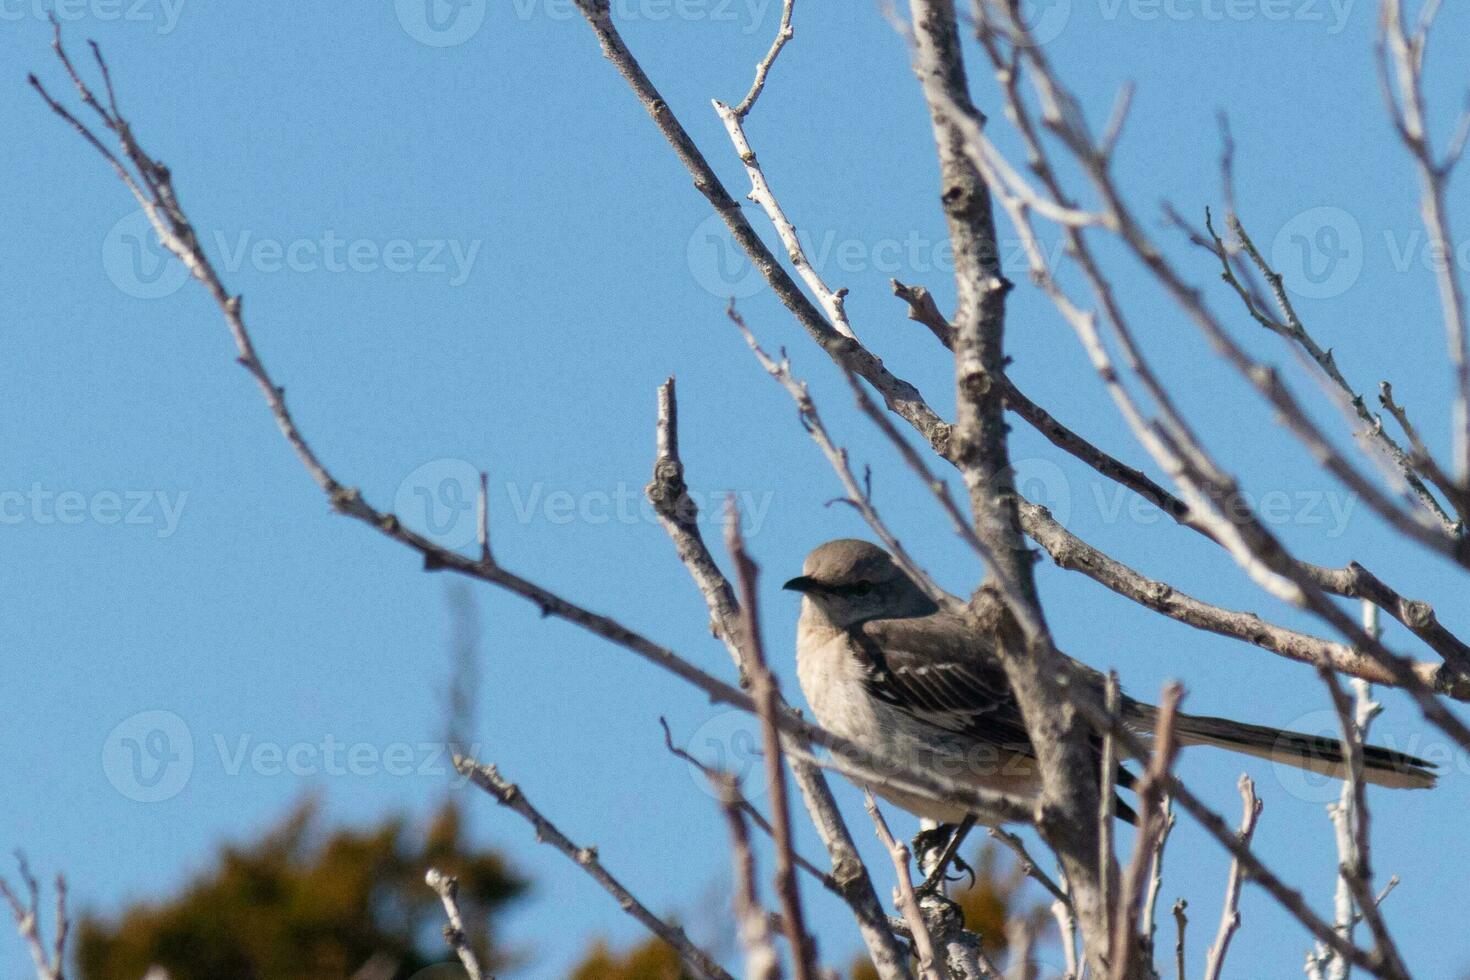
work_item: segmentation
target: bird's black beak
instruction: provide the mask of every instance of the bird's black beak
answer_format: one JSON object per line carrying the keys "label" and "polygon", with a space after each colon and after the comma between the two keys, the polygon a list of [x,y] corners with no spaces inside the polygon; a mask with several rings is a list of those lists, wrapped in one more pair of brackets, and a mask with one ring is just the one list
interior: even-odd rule
{"label": "bird's black beak", "polygon": [[804,594],[818,589],[820,585],[815,579],[803,575],[791,579],[782,586],[784,590],[796,591]]}

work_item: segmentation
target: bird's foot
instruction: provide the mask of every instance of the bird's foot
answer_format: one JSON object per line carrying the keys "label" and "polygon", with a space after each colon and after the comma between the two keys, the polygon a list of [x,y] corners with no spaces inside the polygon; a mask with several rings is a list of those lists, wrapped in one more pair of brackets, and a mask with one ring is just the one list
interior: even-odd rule
{"label": "bird's foot", "polygon": [[911,847],[912,854],[921,867],[927,863],[926,859],[931,852],[941,853],[951,839],[956,828],[955,824],[941,824],[919,831],[912,840]]}
{"label": "bird's foot", "polygon": [[[937,892],[943,885],[949,882],[959,881],[966,877],[970,879],[967,887],[973,887],[976,883],[975,870],[956,853],[945,867],[936,867],[924,881],[916,887],[916,895],[920,896]],[[951,876],[946,873],[950,868],[959,873]]]}
{"label": "bird's foot", "polygon": [[[959,847],[973,824],[973,820],[966,820],[963,825],[944,824],[921,832],[913,839],[913,851],[922,867],[929,863],[925,859],[928,854],[937,851],[939,856],[928,876],[915,890],[920,895],[938,893],[948,881],[958,881],[964,875],[969,875],[971,887],[975,882],[975,872],[958,854]],[[963,874],[952,877],[947,874],[950,866]]]}

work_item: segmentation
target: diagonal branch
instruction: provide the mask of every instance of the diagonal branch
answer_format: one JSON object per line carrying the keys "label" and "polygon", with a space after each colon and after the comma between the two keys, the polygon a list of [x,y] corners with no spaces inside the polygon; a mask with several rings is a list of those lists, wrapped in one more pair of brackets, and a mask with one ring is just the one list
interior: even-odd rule
{"label": "diagonal branch", "polygon": [[1470,488],[1470,348],[1464,292],[1453,257],[1455,240],[1451,231],[1447,195],[1448,182],[1463,153],[1470,130],[1470,108],[1463,113],[1447,152],[1437,160],[1428,128],[1426,101],[1423,88],[1423,61],[1432,21],[1440,6],[1436,1],[1423,6],[1419,26],[1410,34],[1401,0],[1381,0],[1377,47],[1379,58],[1381,87],[1390,118],[1400,138],[1413,156],[1421,185],[1421,216],[1430,240],[1431,254],[1440,257],[1434,264],[1449,353],[1456,386],[1453,420],[1457,474],[1461,488]]}
{"label": "diagonal branch", "polygon": [[772,933],[770,917],[760,903],[756,878],[755,861],[742,811],[737,803],[738,789],[734,777],[726,773],[718,773],[712,776],[730,832],[734,879],[733,910],[739,935],[746,950],[746,980],[780,980],[780,959]]}
{"label": "diagonal branch", "polygon": [[[1046,509],[1023,499],[1019,505],[1023,529],[1059,566],[1082,573],[1124,597],[1191,626],[1248,642],[1288,658],[1370,679],[1391,676],[1383,667],[1350,647],[1269,624],[1253,613],[1229,610],[1197,600],[1164,583],[1149,578],[1086,543],[1050,517]],[[1443,626],[1428,603],[1404,598],[1357,562],[1342,568],[1328,568],[1301,562],[1301,571],[1323,590],[1342,597],[1366,599],[1388,612],[1445,659],[1448,670],[1431,663],[1415,663],[1414,672],[1423,682],[1460,700],[1470,699],[1470,647]],[[1030,401],[1007,379],[1007,405],[1059,446],[1099,472],[1151,501],[1181,524],[1215,540],[1207,524],[1187,519],[1188,506],[1143,474],[1099,450]],[[953,331],[925,288],[895,283],[895,293],[910,305],[910,316],[927,326],[949,347]],[[885,433],[926,484],[940,493],[943,486],[885,419],[878,417],[862,392],[858,393],[859,405]],[[942,495],[940,502],[949,513],[953,508]]]}
{"label": "diagonal branch", "polygon": [[894,890],[895,903],[910,929],[918,959],[918,969],[921,980],[948,980],[944,964],[937,956],[932,937],[917,898],[912,881],[910,867],[911,856],[908,847],[894,837],[871,792],[865,791],[865,806],[874,823],[877,836],[889,854],[895,870],[897,883]]}
{"label": "diagonal branch", "polygon": [[445,911],[447,921],[443,931],[445,939],[468,974],[468,980],[484,980],[485,975],[474,951],[468,940],[458,899],[458,881],[456,877],[444,873],[436,868],[431,868],[426,872],[425,881],[439,896]]}
{"label": "diagonal branch", "polygon": [[0,875],[0,896],[8,905],[20,937],[32,958],[38,980],[65,980],[64,973],[65,954],[70,922],[66,907],[67,889],[64,877],[58,874],[53,882],[56,895],[54,926],[55,936],[50,946],[45,941],[41,930],[40,888],[23,853],[17,852],[16,857],[21,884],[25,891],[26,899],[23,903],[4,877]]}
{"label": "diagonal branch", "polygon": [[[1209,948],[1203,980],[1219,980],[1231,940],[1240,927],[1239,900],[1244,873],[1240,861],[1233,861],[1228,876],[1224,907],[1215,942]],[[1239,781],[1243,807],[1243,813],[1238,835],[1243,844],[1248,845],[1253,835],[1263,805],[1254,792],[1254,782],[1242,774]]]}
{"label": "diagonal branch", "polygon": [[769,72],[784,46],[793,38],[792,19],[794,0],[783,0],[782,14],[777,34],[768,52],[757,65],[751,87],[745,96],[733,111],[742,119],[749,114],[763,90]]}
{"label": "diagonal branch", "polygon": [[888,406],[939,446],[947,443],[949,427],[924,401],[914,386],[892,374],[873,353],[832,327],[817,307],[812,304],[753,229],[739,205],[725,187],[629,49],[612,21],[608,0],[577,0],[578,8],[598,38],[603,54],[613,63],[694,180],[695,187],[721,217],[737,243],[813,340],[836,361],[874,386]]}
{"label": "diagonal branch", "polygon": [[980,128],[985,120],[970,102],[953,0],[910,0],[914,41],[913,61],[931,117],[941,170],[941,197],[954,256],[958,303],[954,335],[957,417],[951,440],[953,454],[969,492],[975,530],[990,552],[987,582],[999,583],[1010,617],[1000,617],[994,645],[1023,714],[1042,778],[1039,830],[1059,857],[1071,883],[1087,956],[1097,976],[1104,974],[1109,912],[1102,899],[1107,868],[1100,866],[1097,781],[1091,729],[1078,714],[1063,679],[1066,672],[1046,626],[1033,575],[1033,557],[1023,537],[1007,442],[1003,387],[1005,301],[1011,285],[1001,271],[990,192],[980,170],[965,152],[967,129]]}
{"label": "diagonal branch", "polygon": [[746,550],[740,528],[740,516],[731,500],[726,527],[726,544],[735,567],[741,602],[741,639],[752,680],[752,691],[762,728],[763,754],[772,813],[772,834],[776,854],[775,889],[781,903],[783,928],[791,950],[796,980],[816,980],[817,965],[814,943],[807,931],[799,892],[789,803],[777,716],[784,707],[777,684],[766,659],[759,618],[757,584],[758,568]]}
{"label": "diagonal branch", "polygon": [[[653,479],[645,490],[661,524],[673,542],[680,559],[699,588],[709,610],[714,632],[726,645],[746,687],[750,673],[745,652],[737,641],[741,611],[733,589],[705,545],[697,520],[697,508],[684,483],[684,466],[679,453],[678,405],[674,379],[670,378],[659,390],[656,456]],[[871,958],[882,980],[907,976],[903,954],[895,940],[868,874],[820,768],[806,759],[791,758],[792,771],[812,819],[830,855],[833,872],[828,878],[852,910]]]}
{"label": "diagonal branch", "polygon": [[595,848],[578,846],[569,839],[531,803],[517,785],[506,780],[493,765],[483,765],[471,758],[456,755],[453,761],[456,770],[494,798],[496,802],[523,817],[534,829],[536,840],[557,850],[577,864],[633,918],[676,951],[688,969],[704,980],[734,980],[710,956],[692,943],[682,929],[656,916],[604,867]]}
{"label": "diagonal branch", "polygon": [[[203,252],[197,234],[174,193],[169,170],[144,154],[121,116],[112,116],[109,128],[117,133],[128,157],[147,169],[149,191],[135,190],[163,244],[176,255],[215,298],[236,341],[241,361],[261,388],[271,412],[288,443],[339,513],[355,518],[421,555],[427,571],[447,570],[492,584],[533,603],[546,615],[561,618],[634,653],[705,692],[713,703],[724,704],[755,714],[755,704],[746,693],[702,671],[682,657],[611,618],[589,610],[507,570],[491,557],[470,558],[449,550],[404,526],[395,515],[373,509],[356,489],[345,486],[331,474],[310,447],[286,405],[284,389],[276,384],[255,351],[244,321],[240,296],[229,293]],[[998,794],[981,792],[935,773],[915,770],[907,761],[879,757],[785,710],[778,718],[782,731],[795,739],[791,749],[812,760],[807,743],[831,750],[834,760],[817,763],[861,781],[925,795],[1004,820],[1028,820],[1029,810]],[[38,81],[33,83],[50,105],[55,105]],[[83,127],[93,145],[101,144]],[[88,92],[83,100],[95,105]],[[846,869],[839,878],[854,874]],[[140,184],[125,181],[131,189]]]}

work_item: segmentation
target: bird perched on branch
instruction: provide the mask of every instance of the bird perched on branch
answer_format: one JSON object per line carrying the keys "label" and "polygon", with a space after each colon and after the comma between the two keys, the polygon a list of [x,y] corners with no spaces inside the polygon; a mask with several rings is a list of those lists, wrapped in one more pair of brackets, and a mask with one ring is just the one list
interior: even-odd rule
{"label": "bird perched on branch", "polygon": [[[1000,660],[987,639],[965,616],[941,610],[883,549],[863,540],[841,539],[825,543],[807,555],[802,574],[783,586],[804,595],[796,640],[799,683],[817,720],[825,728],[882,758],[946,776],[954,781],[1030,801],[1040,792],[1040,775],[1021,712]],[[1223,719],[1179,713],[1174,727],[1180,745],[1211,745],[1340,778],[1348,775],[1342,744],[1338,740]],[[1364,746],[1363,771],[1367,783],[1400,788],[1430,788],[1436,782],[1431,762],[1385,748]],[[972,824],[975,816],[958,806],[876,781],[870,789],[909,812],[945,824]],[[1123,722],[1141,734],[1151,733],[1156,714],[1154,707],[1123,696],[1120,706]],[[1105,683],[1103,675],[1069,658],[1081,683],[1090,684],[1101,701]],[[1120,800],[1116,813],[1132,823],[1134,812]],[[1117,785],[1128,788],[1133,777],[1121,771]]]}

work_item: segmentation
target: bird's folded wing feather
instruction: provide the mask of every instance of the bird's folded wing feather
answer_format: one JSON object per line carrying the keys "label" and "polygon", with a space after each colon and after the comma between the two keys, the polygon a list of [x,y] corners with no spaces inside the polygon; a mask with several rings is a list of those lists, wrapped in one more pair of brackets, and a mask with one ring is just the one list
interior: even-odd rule
{"label": "bird's folded wing feather", "polygon": [[866,674],[866,685],[873,696],[933,727],[1029,755],[1032,751],[1018,704],[1012,694],[1004,669],[992,650],[963,618],[943,612],[921,617],[869,621],[853,629],[854,644]]}

